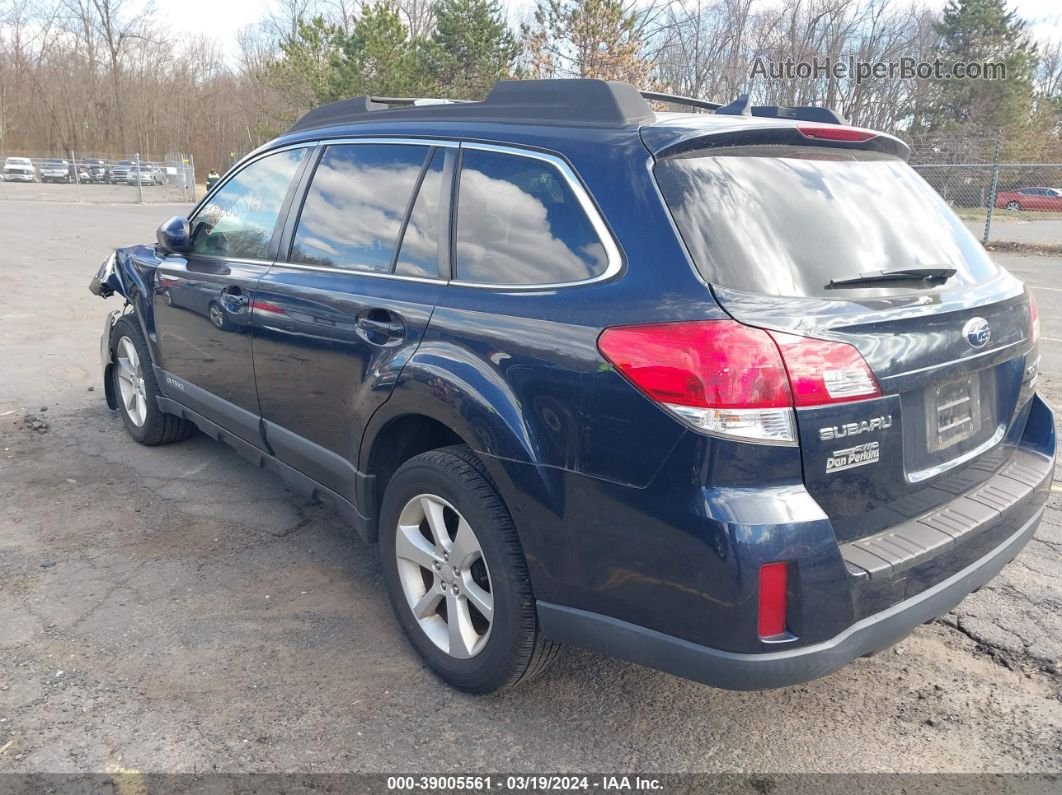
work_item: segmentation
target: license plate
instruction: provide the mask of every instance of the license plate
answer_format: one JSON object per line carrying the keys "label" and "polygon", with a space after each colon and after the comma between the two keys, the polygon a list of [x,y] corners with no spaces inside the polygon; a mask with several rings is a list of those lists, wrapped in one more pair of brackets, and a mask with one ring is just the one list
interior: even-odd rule
{"label": "license plate", "polygon": [[931,452],[944,450],[972,437],[980,430],[982,422],[980,373],[975,373],[962,379],[929,387],[926,396],[928,447]]}

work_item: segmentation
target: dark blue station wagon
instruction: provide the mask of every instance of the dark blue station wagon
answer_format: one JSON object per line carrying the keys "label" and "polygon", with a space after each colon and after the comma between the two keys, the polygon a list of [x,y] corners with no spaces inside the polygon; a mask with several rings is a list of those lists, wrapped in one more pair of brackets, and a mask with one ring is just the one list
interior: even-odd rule
{"label": "dark blue station wagon", "polygon": [[117,249],[93,280],[93,292],[127,299],[106,321],[102,349],[107,399],[138,443],[158,446],[201,430],[332,506],[380,551],[383,575],[399,622],[430,668],[450,685],[480,694],[516,683],[544,669],[561,642],[587,647],[719,687],[756,690],[799,683],[889,646],[984,584],[1023,548],[1040,522],[1052,477],[1055,441],[1052,411],[1036,393],[1039,330],[1035,304],[1023,284],[993,262],[941,199],[906,165],[907,146],[891,136],[851,127],[824,109],[699,105],[714,112],[658,113],[627,84],[580,80],[502,82],[483,103],[427,104],[358,98],[319,108],[233,168],[189,215],[163,224],[156,245]]}

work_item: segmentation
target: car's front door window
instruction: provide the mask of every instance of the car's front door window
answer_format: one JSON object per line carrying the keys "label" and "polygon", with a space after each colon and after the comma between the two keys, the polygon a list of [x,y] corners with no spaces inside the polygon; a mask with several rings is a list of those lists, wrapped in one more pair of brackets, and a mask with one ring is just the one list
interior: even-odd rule
{"label": "car's front door window", "polygon": [[264,260],[268,258],[270,242],[286,196],[299,165],[307,150],[301,148],[281,151],[252,162],[224,184],[191,220],[192,254],[239,259]]}

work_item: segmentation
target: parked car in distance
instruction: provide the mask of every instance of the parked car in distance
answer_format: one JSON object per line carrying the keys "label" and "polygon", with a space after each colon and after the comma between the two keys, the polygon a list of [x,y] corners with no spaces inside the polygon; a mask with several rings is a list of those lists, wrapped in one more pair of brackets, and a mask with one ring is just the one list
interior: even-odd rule
{"label": "parked car in distance", "polygon": [[910,149],[894,136],[849,126],[827,108],[749,107],[747,97],[708,113],[658,113],[628,84],[593,80],[500,81],[484,102],[419,105],[363,96],[319,108],[233,167],[190,213],[160,225],[155,244],[118,248],[100,267],[89,289],[128,301],[107,316],[100,342],[105,397],[135,441],[150,446],[183,440],[197,428],[333,507],[379,550],[383,583],[400,625],[431,671],[456,688],[481,694],[524,681],[547,667],[559,642],[583,646],[726,689],[761,689],[801,683],[892,645],[990,580],[1027,545],[1041,520],[1052,482],[1056,444],[1053,411],[1038,394],[1040,328],[1035,302],[1023,283],[997,264],[933,189],[906,162]]}
{"label": "parked car in distance", "polygon": [[84,176],[83,181],[87,183],[98,184],[106,183],[108,179],[107,167],[105,161],[96,159],[94,160],[85,160],[80,162],[79,166]]}
{"label": "parked car in distance", "polygon": [[1062,189],[1043,187],[1032,187],[999,192],[996,198],[995,207],[1023,211],[1051,211],[1062,212]]}
{"label": "parked car in distance", "polygon": [[37,175],[37,171],[30,158],[22,157],[8,157],[5,161],[3,172],[3,177],[5,181],[14,182],[32,182],[36,181]]}
{"label": "parked car in distance", "polygon": [[111,184],[122,184],[127,182],[127,176],[131,168],[135,167],[136,162],[128,160],[119,160],[110,167],[109,174],[109,180]]}
{"label": "parked car in distance", "polygon": [[136,185],[138,181],[142,185],[161,185],[165,180],[163,173],[155,166],[141,164],[139,167],[134,166],[127,171],[126,180],[130,185]]}
{"label": "parked car in distance", "polygon": [[74,181],[74,177],[71,164],[68,160],[54,159],[50,159],[42,162],[40,169],[40,177],[42,183],[69,183]]}

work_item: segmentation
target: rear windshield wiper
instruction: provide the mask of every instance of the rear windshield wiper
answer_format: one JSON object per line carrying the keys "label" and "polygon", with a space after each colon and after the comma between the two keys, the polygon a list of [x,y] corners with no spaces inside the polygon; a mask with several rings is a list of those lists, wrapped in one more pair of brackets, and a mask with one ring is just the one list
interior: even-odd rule
{"label": "rear windshield wiper", "polygon": [[953,268],[936,268],[913,268],[862,273],[855,277],[830,281],[825,288],[830,289],[859,286],[887,282],[909,281],[923,282],[928,285],[942,284],[956,274],[957,270]]}

